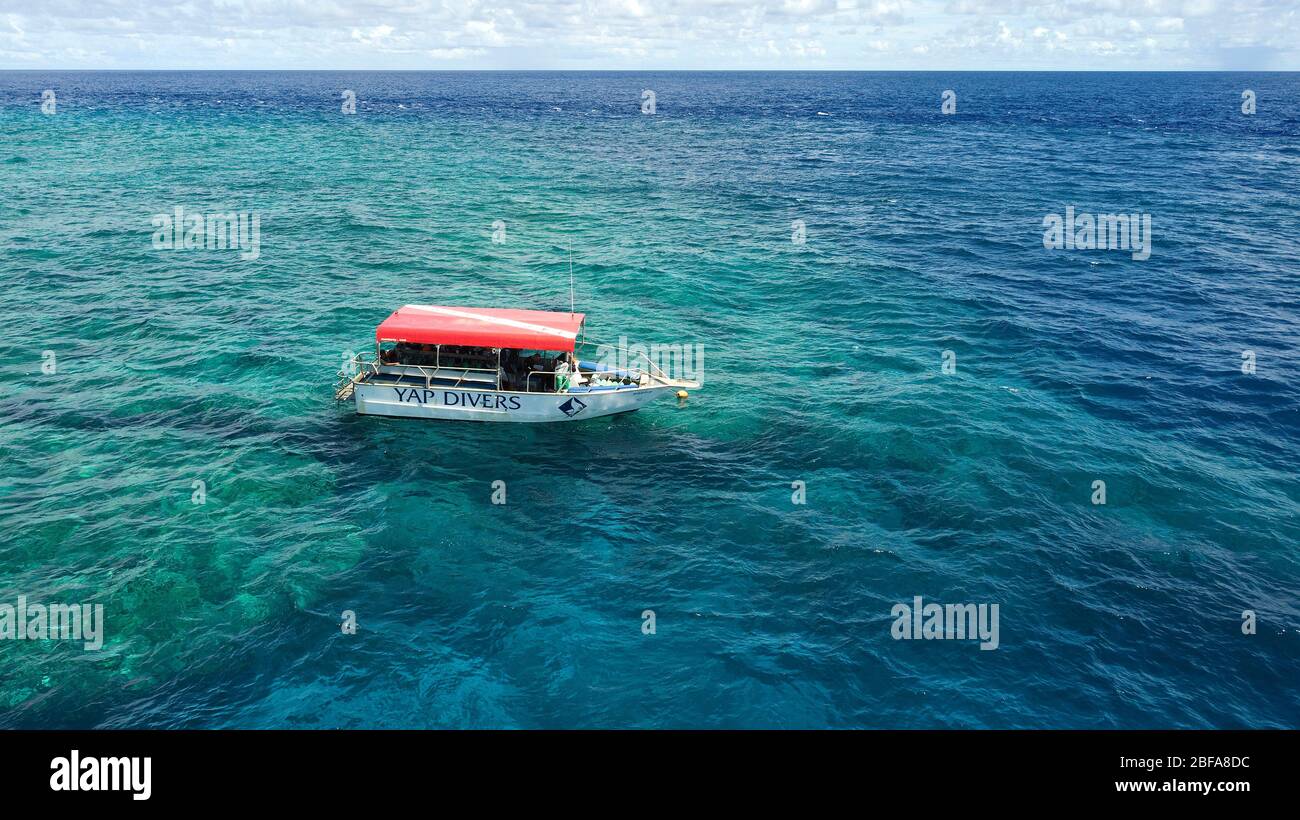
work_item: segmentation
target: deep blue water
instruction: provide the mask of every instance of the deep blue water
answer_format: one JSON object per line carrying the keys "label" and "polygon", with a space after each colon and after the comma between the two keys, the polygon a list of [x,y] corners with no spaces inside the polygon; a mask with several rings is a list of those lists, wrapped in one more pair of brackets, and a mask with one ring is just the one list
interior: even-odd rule
{"label": "deep blue water", "polygon": [[[103,603],[107,634],[98,652],[66,642],[0,641],[0,725],[130,727],[1295,727],[1300,724],[1300,320],[1300,74],[165,73],[0,72],[0,601]],[[405,302],[565,308],[572,241],[578,303],[595,338],[702,345],[705,387],[626,416],[545,426],[416,422],[357,416],[330,393],[344,351],[365,350],[377,323]],[[154,250],[150,217],[175,210],[258,213],[261,253]],[[893,640],[891,607],[922,595],[927,602],[1000,605],[998,649],[958,640]],[[1077,212],[1150,214],[1154,240],[1148,260],[1117,250],[1045,249],[1043,217]],[[342,90],[356,91],[356,115],[340,113]],[[357,613],[357,634],[340,632],[342,611]],[[656,92],[656,114],[641,114],[642,90]],[[507,504],[490,503],[495,480],[507,484]],[[1241,113],[1244,89],[1256,92],[1257,113]],[[56,113],[41,114],[43,90],[56,92]],[[957,92],[957,113],[940,112],[946,89]],[[1243,610],[1257,614],[1256,634],[1242,634]],[[791,242],[793,221],[806,224],[806,245]]]}

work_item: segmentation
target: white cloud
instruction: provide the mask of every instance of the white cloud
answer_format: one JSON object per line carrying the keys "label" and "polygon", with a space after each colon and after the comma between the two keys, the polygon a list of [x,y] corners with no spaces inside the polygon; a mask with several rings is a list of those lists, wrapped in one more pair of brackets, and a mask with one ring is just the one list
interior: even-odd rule
{"label": "white cloud", "polygon": [[[386,25],[381,25],[370,28],[366,33],[354,28],[351,33],[352,39],[365,45],[376,46],[382,46],[384,40],[388,38],[394,31],[393,27]],[[225,41],[233,43],[233,39],[227,37]]]}
{"label": "white cloud", "polygon": [[469,20],[465,24],[464,29],[467,35],[473,39],[484,44],[496,46],[504,44],[505,40],[504,36],[496,30],[496,21]]}
{"label": "white cloud", "polygon": [[559,0],[189,0],[171,5],[142,0],[0,0],[0,66],[86,68],[419,68],[452,60],[467,68],[788,68],[1093,68],[1221,68],[1230,53],[1233,68],[1300,68],[1300,12],[1291,0]]}
{"label": "white cloud", "polygon": [[462,60],[471,57],[480,56],[487,52],[482,49],[450,48],[452,49],[431,49],[424,53],[435,59],[442,60]]}

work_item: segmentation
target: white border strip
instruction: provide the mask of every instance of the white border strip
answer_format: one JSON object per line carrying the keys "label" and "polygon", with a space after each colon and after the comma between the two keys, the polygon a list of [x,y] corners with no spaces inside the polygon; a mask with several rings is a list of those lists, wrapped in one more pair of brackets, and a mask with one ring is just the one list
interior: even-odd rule
{"label": "white border strip", "polygon": [[460,318],[469,319],[555,336],[569,340],[576,340],[577,333],[543,325],[500,317],[467,312],[443,307],[427,305],[407,305],[402,309],[411,309]]}

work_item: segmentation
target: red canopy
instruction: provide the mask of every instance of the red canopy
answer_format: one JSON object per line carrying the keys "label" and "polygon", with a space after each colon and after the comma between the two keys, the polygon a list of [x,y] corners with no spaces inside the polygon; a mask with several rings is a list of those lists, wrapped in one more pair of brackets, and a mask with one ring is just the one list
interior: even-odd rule
{"label": "red canopy", "polygon": [[376,330],[376,341],[402,341],[419,344],[439,344],[572,352],[578,332],[585,318],[583,313],[562,313],[530,310],[419,305],[406,305],[395,311]]}

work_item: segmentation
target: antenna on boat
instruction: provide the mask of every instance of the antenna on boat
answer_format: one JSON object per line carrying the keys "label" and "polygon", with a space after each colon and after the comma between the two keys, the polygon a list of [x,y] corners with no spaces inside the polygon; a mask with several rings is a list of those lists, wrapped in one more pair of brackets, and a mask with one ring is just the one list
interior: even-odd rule
{"label": "antenna on boat", "polygon": [[571,315],[575,313],[574,304],[574,288],[573,265],[573,261],[572,238],[570,238],[569,258],[570,280],[570,308]]}

